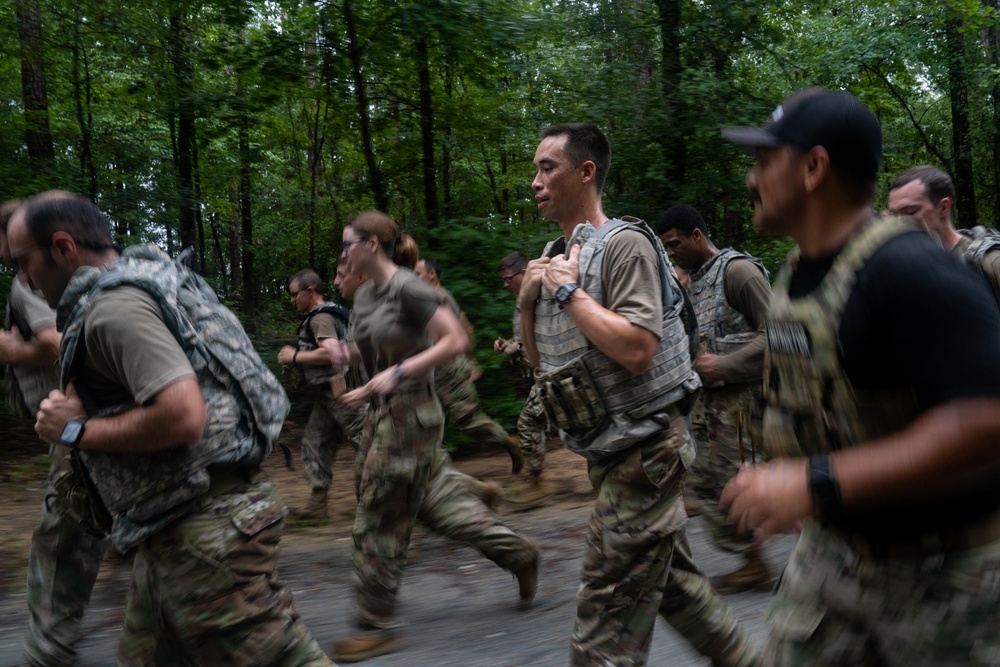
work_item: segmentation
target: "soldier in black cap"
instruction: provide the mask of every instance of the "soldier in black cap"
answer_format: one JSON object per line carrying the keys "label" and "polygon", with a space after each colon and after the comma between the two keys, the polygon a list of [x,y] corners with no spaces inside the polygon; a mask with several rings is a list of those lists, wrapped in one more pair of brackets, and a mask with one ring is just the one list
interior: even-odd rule
{"label": "soldier in black cap", "polygon": [[802,534],[768,613],[772,631],[765,658],[767,665],[997,665],[1000,648],[1000,460],[1000,320],[986,285],[921,231],[894,218],[879,218],[871,212],[881,155],[881,129],[873,114],[850,93],[809,89],[785,101],[763,128],[722,130],[727,138],[755,152],[757,161],[745,179],[754,201],[754,225],[759,229],[792,236],[797,244],[775,281],[768,322],[764,385],[763,443],[774,460],[744,469],[727,485],[722,500],[734,525],[763,537],[801,527]]}

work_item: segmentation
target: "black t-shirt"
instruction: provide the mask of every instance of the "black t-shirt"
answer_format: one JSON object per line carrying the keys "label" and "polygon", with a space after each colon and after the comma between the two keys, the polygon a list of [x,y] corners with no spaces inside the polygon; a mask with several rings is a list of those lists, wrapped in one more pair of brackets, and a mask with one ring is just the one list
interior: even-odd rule
{"label": "black t-shirt", "polygon": [[[842,364],[853,387],[867,390],[914,390],[921,412],[954,399],[1000,396],[1000,313],[984,278],[978,273],[939,247],[927,233],[917,231],[894,237],[877,250],[858,273],[857,282],[848,299],[838,333]],[[1000,507],[1000,483],[992,488],[970,489],[959,497],[935,500],[924,506],[850,519],[850,529],[879,536],[960,525],[963,519],[975,518]],[[791,280],[789,292],[792,299],[806,295],[818,286],[832,265],[836,255],[818,260],[802,260]]]}

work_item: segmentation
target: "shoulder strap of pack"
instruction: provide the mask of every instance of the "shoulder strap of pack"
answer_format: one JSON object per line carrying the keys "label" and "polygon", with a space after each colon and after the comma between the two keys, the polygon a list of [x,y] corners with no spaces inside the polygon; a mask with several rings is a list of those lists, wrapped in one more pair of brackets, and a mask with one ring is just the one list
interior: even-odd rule
{"label": "shoulder strap of pack", "polygon": [[338,337],[343,338],[346,334],[350,318],[350,310],[339,303],[333,302],[323,302],[305,316],[300,325],[300,330],[308,331],[309,324],[315,316],[324,313],[332,315],[336,321]]}

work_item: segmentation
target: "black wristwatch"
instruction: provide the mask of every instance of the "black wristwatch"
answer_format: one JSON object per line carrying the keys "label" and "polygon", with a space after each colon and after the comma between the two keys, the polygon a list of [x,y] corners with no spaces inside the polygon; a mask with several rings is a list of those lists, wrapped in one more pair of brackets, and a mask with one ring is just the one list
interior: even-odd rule
{"label": "black wristwatch", "polygon": [[839,483],[830,469],[830,460],[828,455],[819,455],[810,457],[808,466],[809,476],[809,489],[820,518],[827,520],[836,518],[842,515],[843,509],[841,491]]}
{"label": "black wristwatch", "polygon": [[85,422],[88,420],[81,418],[68,421],[64,427],[60,437],[61,444],[72,449],[77,448],[84,433]]}
{"label": "black wristwatch", "polygon": [[573,293],[580,287],[578,283],[572,282],[559,286],[557,289],[554,296],[560,308],[563,308],[567,302],[571,299]]}

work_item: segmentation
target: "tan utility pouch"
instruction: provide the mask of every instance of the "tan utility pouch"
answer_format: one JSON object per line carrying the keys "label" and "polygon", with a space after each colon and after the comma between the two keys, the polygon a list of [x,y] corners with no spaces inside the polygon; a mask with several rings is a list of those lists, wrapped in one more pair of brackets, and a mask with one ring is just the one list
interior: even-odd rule
{"label": "tan utility pouch", "polygon": [[535,381],[538,386],[538,397],[550,423],[561,430],[590,430],[601,424],[607,414],[605,405],[582,358],[552,372],[537,372]]}

